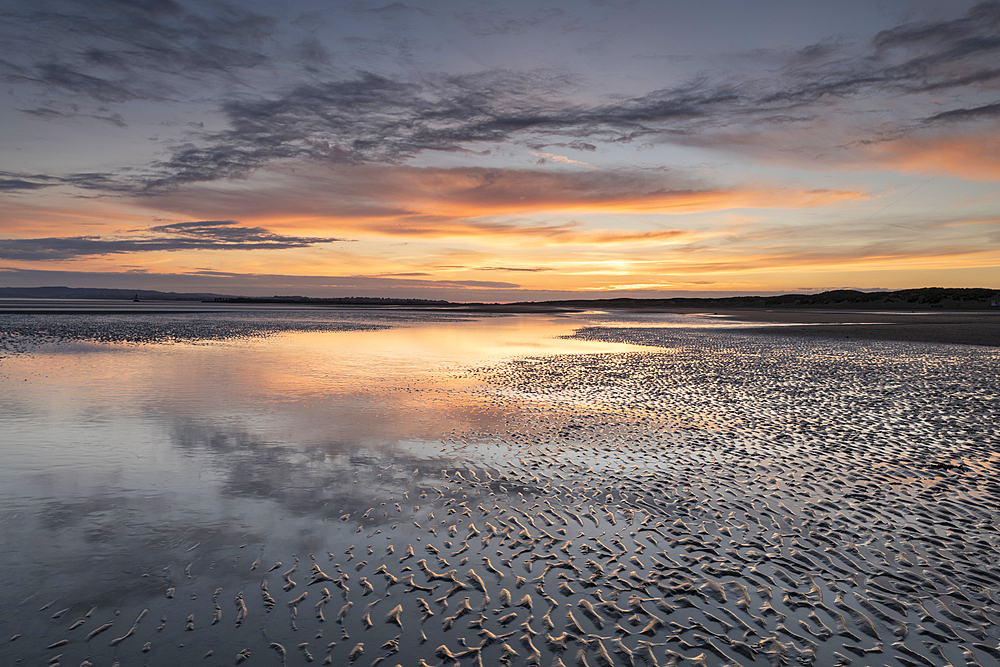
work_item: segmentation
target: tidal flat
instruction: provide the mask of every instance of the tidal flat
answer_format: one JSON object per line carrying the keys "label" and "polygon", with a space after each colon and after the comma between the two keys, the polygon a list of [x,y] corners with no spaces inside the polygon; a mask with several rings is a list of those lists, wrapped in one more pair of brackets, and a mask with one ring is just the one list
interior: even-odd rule
{"label": "tidal flat", "polygon": [[1000,665],[1000,347],[811,337],[744,331],[740,322],[658,313],[488,314],[211,306],[113,312],[75,308],[74,312],[7,312],[0,323],[0,664],[77,665],[521,665],[601,667],[647,665]]}

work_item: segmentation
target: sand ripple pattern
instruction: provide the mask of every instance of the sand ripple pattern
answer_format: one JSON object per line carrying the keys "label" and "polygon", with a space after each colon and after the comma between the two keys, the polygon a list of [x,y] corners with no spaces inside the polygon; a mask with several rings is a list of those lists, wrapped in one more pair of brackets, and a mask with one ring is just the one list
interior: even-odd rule
{"label": "sand ripple pattern", "polygon": [[508,418],[503,429],[452,433],[442,437],[441,467],[419,490],[404,491],[408,464],[392,459],[366,460],[381,484],[367,510],[331,510],[327,547],[308,554],[264,554],[268,545],[246,545],[230,562],[238,587],[216,590],[217,571],[196,560],[171,567],[149,612],[103,605],[85,614],[43,607],[44,627],[6,643],[31,642],[26,658],[64,664],[234,664],[485,665],[627,666],[644,665],[1000,665],[1000,495],[997,428],[1000,353],[986,348],[822,341],[642,328],[592,328],[578,335],[657,346],[662,352],[522,359],[472,373],[484,383],[464,397]]}

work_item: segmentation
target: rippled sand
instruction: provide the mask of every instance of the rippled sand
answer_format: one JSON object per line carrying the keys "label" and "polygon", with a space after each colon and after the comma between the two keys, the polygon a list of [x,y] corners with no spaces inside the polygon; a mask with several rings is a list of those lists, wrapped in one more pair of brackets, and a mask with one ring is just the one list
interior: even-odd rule
{"label": "rippled sand", "polygon": [[[222,492],[270,512],[273,498],[301,534],[259,530],[243,515],[238,526],[186,531],[179,520],[149,545],[155,556],[134,553],[135,565],[94,566],[86,581],[50,586],[67,575],[57,569],[29,571],[36,594],[23,601],[5,595],[3,664],[210,664],[561,665],[994,665],[1000,662],[1000,553],[997,413],[1000,352],[991,348],[884,342],[830,341],[632,324],[583,327],[576,339],[646,346],[625,352],[522,355],[472,368],[451,368],[448,382],[414,382],[407,390],[424,410],[392,447],[353,448],[330,467],[315,456],[232,439],[213,445],[230,464]],[[62,531],[81,517],[70,507]],[[128,531],[127,520],[104,530]]]}

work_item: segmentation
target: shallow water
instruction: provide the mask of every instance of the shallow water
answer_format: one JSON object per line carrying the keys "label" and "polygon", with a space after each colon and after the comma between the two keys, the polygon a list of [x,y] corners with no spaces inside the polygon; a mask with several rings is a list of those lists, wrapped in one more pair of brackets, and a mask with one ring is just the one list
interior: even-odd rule
{"label": "shallow water", "polygon": [[[1000,352],[978,347],[789,338],[735,333],[716,323],[659,315],[493,316],[375,311],[225,309],[214,313],[0,315],[0,545],[1,663],[124,664],[234,664],[246,649],[255,665],[317,661],[400,664],[509,661],[513,664],[600,664],[704,659],[705,664],[835,664],[848,658],[867,664],[996,664],[1000,630],[997,407]],[[399,625],[386,619],[400,604]]]}

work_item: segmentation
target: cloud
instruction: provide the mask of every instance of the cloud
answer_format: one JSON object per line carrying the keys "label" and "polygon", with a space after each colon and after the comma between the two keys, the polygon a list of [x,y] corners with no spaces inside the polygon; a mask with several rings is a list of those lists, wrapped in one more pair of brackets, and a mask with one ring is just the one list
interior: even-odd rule
{"label": "cloud", "polygon": [[21,178],[0,178],[0,192],[25,191],[32,191],[51,186],[51,184],[37,181],[38,180],[29,180]]}
{"label": "cloud", "polygon": [[347,239],[285,236],[273,233],[265,229],[242,227],[235,221],[198,221],[157,226],[145,231],[136,229],[130,234],[112,238],[89,236],[16,239],[0,239],[0,258],[11,260],[64,260],[82,257],[149,252],[169,252],[185,250],[251,250],[268,249],[273,250],[308,247],[319,244],[338,242]]}
{"label": "cloud", "polygon": [[269,296],[276,294],[296,294],[318,296],[362,295],[367,294],[384,296],[388,294],[402,298],[481,298],[485,290],[507,291],[521,289],[520,285],[511,282],[390,277],[374,275],[299,275],[205,271],[194,271],[174,274],[140,271],[97,272],[57,271],[0,267],[0,277],[6,286],[66,285],[72,287],[108,286],[126,289],[154,289],[166,291],[191,291]]}
{"label": "cloud", "polygon": [[354,79],[300,85],[278,97],[227,101],[221,109],[230,122],[230,129],[201,136],[198,141],[176,147],[171,157],[160,164],[146,183],[150,188],[239,176],[273,161],[294,159],[330,163],[401,162],[425,151],[464,151],[469,144],[485,142],[496,143],[510,139],[513,134],[535,127],[566,128],[566,120],[546,111],[544,100],[554,90],[565,86],[564,77],[547,72],[493,71],[469,75],[429,76],[417,84],[368,73]]}
{"label": "cloud", "polygon": [[596,170],[597,168],[590,164],[582,161],[574,160],[570,158],[556,154],[539,152],[533,152],[531,154],[544,160],[550,160],[562,164],[581,166],[588,169]]}
{"label": "cloud", "polygon": [[[760,138],[758,151],[786,159],[803,153],[785,130],[792,126],[823,143],[809,149],[818,155],[861,141],[913,135],[924,122],[988,120],[996,115],[994,93],[1000,81],[1000,3],[982,3],[959,18],[901,25],[878,33],[869,42],[827,41],[784,53],[766,53],[767,73],[745,73],[706,71],[698,78],[632,96],[594,97],[582,79],[564,70],[517,71],[500,69],[458,74],[418,71],[406,76],[363,71],[351,76],[323,76],[330,55],[319,41],[308,36],[289,45],[288,56],[307,63],[306,75],[287,77],[264,47],[278,33],[278,20],[234,5],[214,3],[189,7],[173,1],[41,0],[8,11],[0,20],[6,60],[0,62],[0,75],[10,82],[29,83],[61,99],[23,106],[37,117],[90,116],[121,125],[125,118],[109,106],[140,99],[165,100],[185,99],[184,87],[202,103],[218,93],[217,109],[227,123],[223,129],[200,130],[165,147],[168,157],[131,172],[105,175],[105,180],[80,180],[80,187],[156,192],[190,183],[242,178],[263,167],[287,161],[329,164],[402,164],[425,153],[481,151],[516,142],[566,164],[589,166],[546,150],[558,146],[594,152],[598,146],[653,143],[731,149],[731,137],[750,134]],[[571,22],[570,18],[544,9],[517,24],[501,14],[458,16],[488,33],[525,30],[539,22]],[[239,87],[239,75],[260,68],[288,83],[261,94]],[[390,18],[427,11],[399,2],[354,11]],[[26,25],[45,25],[47,42],[61,45],[56,51],[40,45]],[[928,104],[954,105],[928,117],[910,117]],[[206,92],[189,86],[207,79],[228,84]],[[71,107],[85,98],[101,105],[98,111]]]}
{"label": "cloud", "polygon": [[563,10],[556,8],[549,8],[533,11],[523,18],[517,17],[515,11],[509,10],[502,6],[492,5],[489,11],[464,11],[456,13],[456,18],[471,32],[480,37],[486,37],[496,35],[502,35],[529,30],[547,22],[558,22],[561,29],[567,29],[575,23],[572,16]]}
{"label": "cloud", "polygon": [[0,171],[0,193],[6,192],[29,191],[33,191],[57,185],[66,181],[65,179],[44,174],[4,171]]}
{"label": "cloud", "polygon": [[88,96],[99,102],[125,102],[143,97],[142,93],[136,92],[117,82],[84,73],[78,69],[61,63],[48,62],[36,64],[35,75],[22,77],[27,81],[61,88],[75,94],[79,94]]}
{"label": "cloud", "polygon": [[136,189],[134,184],[122,179],[114,173],[78,173],[62,176],[55,176],[46,174],[0,171],[0,192],[30,191],[61,185],[66,185],[81,189],[98,191],[104,193],[134,193]]}
{"label": "cloud", "polygon": [[943,92],[953,89],[986,86],[1000,80],[1000,68],[996,64],[1000,48],[1000,2],[987,2],[974,6],[967,15],[956,19],[904,24],[876,34],[866,49],[857,54],[845,53],[844,48],[833,48],[829,45],[817,45],[817,49],[803,49],[784,69],[782,78],[789,82],[764,100],[798,104],[811,103],[825,97],[833,98],[866,93],[904,93]]}
{"label": "cloud", "polygon": [[945,173],[956,175],[971,181],[1000,181],[1000,123],[994,123],[974,132],[963,133],[953,132],[927,132],[864,145],[857,152],[858,156],[878,165],[903,171],[934,175]]}
{"label": "cloud", "polygon": [[331,60],[331,56],[327,50],[319,40],[314,35],[309,35],[293,47],[292,51],[297,58],[309,72],[319,72],[321,68],[330,64]]}
{"label": "cloud", "polygon": [[834,226],[781,224],[769,223],[736,226],[711,238],[709,242],[697,241],[675,249],[669,264],[645,255],[641,260],[649,275],[713,274],[752,271],[786,271],[804,268],[811,270],[889,270],[902,267],[917,269],[951,268],[957,265],[966,268],[995,266],[1000,259],[1000,230],[995,230],[997,220],[990,218],[981,220],[982,229],[962,218],[879,217],[857,218]]}
{"label": "cloud", "polygon": [[364,9],[355,7],[354,11],[360,13],[377,15],[389,19],[403,18],[412,13],[417,13],[427,16],[431,16],[430,12],[425,9],[399,2],[395,2],[380,7],[368,8]]}
{"label": "cloud", "polygon": [[[530,169],[450,168],[421,168],[402,166],[362,165],[304,169],[290,166],[263,171],[238,187],[219,189],[203,184],[192,184],[153,196],[137,198],[138,203],[191,215],[231,215],[241,218],[274,219],[318,220],[318,224],[353,233],[432,238],[449,237],[529,238],[550,243],[645,243],[673,241],[685,232],[673,229],[633,230],[599,230],[567,217],[607,213],[624,215],[693,213],[731,208],[799,208],[867,198],[861,192],[783,189],[757,185],[728,188],[711,187],[669,172],[633,170],[611,171],[554,171]],[[525,220],[531,216],[559,216],[555,221]]]}
{"label": "cloud", "polygon": [[59,118],[61,119],[74,118],[90,118],[105,122],[120,128],[129,127],[120,113],[108,113],[103,115],[98,113],[82,113],[71,110],[59,110],[52,107],[40,107],[28,109],[18,109],[22,113],[48,120]]}
{"label": "cloud", "polygon": [[485,271],[493,271],[516,272],[546,272],[554,270],[552,268],[544,267],[525,268],[521,267],[479,267],[474,270]]}
{"label": "cloud", "polygon": [[[790,124],[810,128],[819,118],[854,123],[850,103],[898,94],[916,95],[948,88],[972,88],[992,81],[989,69],[979,61],[987,57],[985,49],[965,57],[942,55],[939,59],[918,64],[914,58],[893,58],[879,53],[802,66],[793,60],[775,80],[719,84],[703,80],[605,104],[589,105],[568,102],[572,79],[549,72],[493,71],[467,75],[427,76],[413,82],[368,73],[354,79],[304,84],[278,96],[227,102],[222,107],[230,129],[203,135],[177,148],[145,178],[147,187],[162,188],[185,183],[239,177],[274,161],[297,160],[333,164],[402,163],[426,152],[474,151],[478,146],[522,141],[550,160],[591,168],[589,164],[544,151],[549,144],[587,150],[597,145],[636,142],[691,143],[691,136],[725,149],[725,137],[747,131],[758,133],[769,131],[766,144],[773,153],[787,146],[781,129]],[[920,120],[902,115],[888,101],[881,113],[893,132],[907,132]],[[975,113],[982,117],[993,110],[985,104]],[[872,127],[855,129],[874,137]],[[877,132],[887,132],[884,122]]]}
{"label": "cloud", "polygon": [[[523,141],[542,154],[548,144],[590,149],[599,143],[649,141],[685,143],[688,137],[721,135],[720,140],[741,130],[812,124],[819,118],[851,120],[851,102],[864,100],[867,104],[893,96],[957,90],[970,94],[1000,79],[1000,69],[994,65],[1000,46],[1000,4],[977,5],[967,17],[934,23],[904,25],[878,34],[867,47],[826,43],[781,56],[775,76],[714,82],[711,76],[636,96],[598,104],[571,102],[577,81],[563,73],[496,70],[462,75],[426,75],[409,81],[368,73],[349,79],[302,84],[275,96],[226,102],[222,108],[231,128],[202,135],[197,141],[176,148],[147,183],[156,187],[239,176],[274,161],[293,159],[332,163],[403,162],[425,151],[472,151],[476,145]],[[885,113],[899,132],[915,122],[893,110],[901,108],[886,102]],[[771,133],[768,141],[783,147],[780,134]],[[571,160],[548,153],[549,160]],[[993,112],[987,104],[976,113]]]}
{"label": "cloud", "polygon": [[956,121],[975,120],[985,118],[992,118],[1000,115],[1000,102],[999,102],[971,108],[959,108],[939,113],[924,119],[926,123],[931,123],[941,121]]}
{"label": "cloud", "polygon": [[327,239],[283,236],[259,227],[242,227],[235,221],[228,220],[224,221],[203,221],[176,223],[151,227],[149,231],[172,235],[190,240],[223,246],[254,247],[302,247],[315,244],[342,241],[347,239]]}
{"label": "cloud", "polygon": [[[0,75],[8,82],[33,84],[46,91],[68,93],[77,97],[103,103],[118,103],[141,99],[166,100],[176,95],[176,85],[184,81],[197,81],[205,75],[232,75],[269,62],[260,45],[277,27],[277,20],[224,2],[208,3],[192,9],[172,0],[40,0],[36,2],[9,5],[0,16],[0,39],[7,59],[0,61]],[[36,26],[44,26],[44,39],[40,39]]]}

